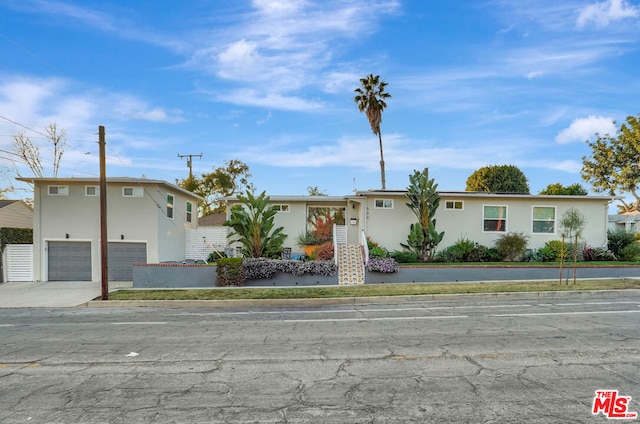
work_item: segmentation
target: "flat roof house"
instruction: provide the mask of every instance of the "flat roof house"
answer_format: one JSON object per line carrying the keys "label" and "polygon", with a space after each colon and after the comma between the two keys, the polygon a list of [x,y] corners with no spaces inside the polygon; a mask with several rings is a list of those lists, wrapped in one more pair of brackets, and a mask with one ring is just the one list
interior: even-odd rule
{"label": "flat roof house", "polygon": [[[572,207],[577,209],[587,218],[583,238],[589,245],[599,247],[606,246],[607,234],[608,206],[616,197],[606,196],[573,196],[514,194],[456,191],[440,191],[440,205],[436,213],[436,230],[445,232],[444,238],[437,249],[442,249],[453,244],[462,237],[489,247],[493,246],[500,236],[509,232],[520,232],[528,236],[528,248],[542,248],[547,241],[561,239],[560,220],[563,214]],[[301,250],[296,241],[298,235],[307,231],[309,218],[321,210],[332,210],[340,220],[335,222],[346,226],[348,243],[360,243],[362,231],[375,242],[391,251],[401,249],[400,243],[406,243],[411,224],[417,222],[417,218],[407,206],[406,190],[371,190],[355,192],[352,196],[270,196],[270,202],[279,209],[275,221],[275,226],[282,226],[287,237],[284,247],[290,247],[294,253]],[[230,206],[238,203],[237,198],[232,197],[225,199]]]}
{"label": "flat roof house", "polygon": [[[110,281],[132,281],[132,263],[141,262],[153,263],[184,260],[186,231],[190,228],[197,228],[197,204],[201,197],[165,181],[141,178],[116,177],[107,179],[108,268]],[[22,178],[34,186],[34,280],[39,281],[100,281],[100,190],[98,178]]]}

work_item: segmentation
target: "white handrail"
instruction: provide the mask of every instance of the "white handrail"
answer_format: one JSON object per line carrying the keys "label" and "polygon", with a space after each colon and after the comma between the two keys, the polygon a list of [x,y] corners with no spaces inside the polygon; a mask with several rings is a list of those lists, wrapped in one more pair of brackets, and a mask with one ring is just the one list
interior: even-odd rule
{"label": "white handrail", "polygon": [[368,245],[365,232],[363,229],[361,232],[361,244],[363,245],[364,249],[364,261],[365,265],[368,263],[369,259],[369,252]]}
{"label": "white handrail", "polygon": [[337,268],[338,262],[338,252],[337,233],[337,227],[335,223],[334,223],[332,228],[333,234],[334,254],[334,262]]}

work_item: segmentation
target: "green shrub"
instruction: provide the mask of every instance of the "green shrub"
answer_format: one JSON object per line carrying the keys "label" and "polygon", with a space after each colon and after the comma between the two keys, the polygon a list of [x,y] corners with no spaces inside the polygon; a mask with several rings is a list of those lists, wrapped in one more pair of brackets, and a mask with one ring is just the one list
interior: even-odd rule
{"label": "green shrub", "polygon": [[33,229],[29,228],[16,228],[4,227],[0,229],[0,249],[4,249],[7,244],[33,244]]}
{"label": "green shrub", "polygon": [[390,253],[389,256],[390,257],[394,259],[399,263],[413,263],[418,262],[418,258],[416,254],[414,252],[404,251],[397,251],[397,250]]}
{"label": "green shrub", "polygon": [[552,262],[556,260],[555,251],[547,246],[545,246],[538,249],[530,250],[527,251],[524,256],[523,261],[530,262]]}
{"label": "green shrub", "polygon": [[468,262],[496,262],[500,260],[500,255],[496,248],[489,248],[480,244],[476,244],[476,246],[473,250],[468,256]]}
{"label": "green shrub", "polygon": [[619,252],[618,256],[618,260],[623,261],[637,261],[640,257],[640,245],[634,241],[633,243],[626,246]]}
{"label": "green shrub", "polygon": [[608,230],[607,233],[608,242],[607,245],[608,248],[618,259],[622,250],[626,247],[634,243],[635,243],[634,236],[632,233],[628,233],[623,231],[612,231]]}
{"label": "green shrub", "polygon": [[216,286],[243,286],[246,279],[243,263],[243,258],[222,258],[217,261],[217,267]]}
{"label": "green shrub", "polygon": [[545,248],[549,253],[553,255],[552,261],[556,261],[565,260],[568,258],[568,250],[567,246],[563,244],[561,240],[552,240],[545,243]]}
{"label": "green shrub", "polygon": [[522,233],[516,232],[511,232],[500,236],[496,242],[496,249],[502,259],[506,261],[516,261],[521,259],[526,251],[528,241],[528,237]]}
{"label": "green shrub", "polygon": [[384,248],[377,246],[369,249],[369,257],[372,258],[385,258],[389,257],[389,252]]}

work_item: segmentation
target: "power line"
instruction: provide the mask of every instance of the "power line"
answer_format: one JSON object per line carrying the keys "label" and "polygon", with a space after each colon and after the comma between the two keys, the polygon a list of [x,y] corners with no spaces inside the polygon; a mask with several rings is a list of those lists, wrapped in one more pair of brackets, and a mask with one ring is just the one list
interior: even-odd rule
{"label": "power line", "polygon": [[1,115],[0,114],[0,119],[3,119],[9,122],[34,132],[46,138],[49,138],[49,136],[39,131],[22,124],[8,118]]}
{"label": "power line", "polygon": [[64,75],[64,73],[59,70],[49,63],[39,57],[35,54],[19,44],[2,33],[0,33],[0,38],[2,38],[11,44],[15,47],[21,50],[39,62],[52,70],[57,74]]}

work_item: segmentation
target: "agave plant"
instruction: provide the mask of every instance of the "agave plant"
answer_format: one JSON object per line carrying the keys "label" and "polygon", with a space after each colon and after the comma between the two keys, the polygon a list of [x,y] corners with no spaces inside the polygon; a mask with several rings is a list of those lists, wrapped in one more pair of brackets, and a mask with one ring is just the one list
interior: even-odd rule
{"label": "agave plant", "polygon": [[283,250],[283,243],[287,235],[283,233],[283,227],[274,228],[274,220],[277,210],[269,206],[270,197],[263,192],[255,197],[248,189],[245,196],[237,195],[242,204],[233,206],[231,210],[230,219],[223,224],[233,229],[228,235],[229,239],[234,236],[243,246],[241,251],[244,256],[256,258],[263,257],[273,257]]}

